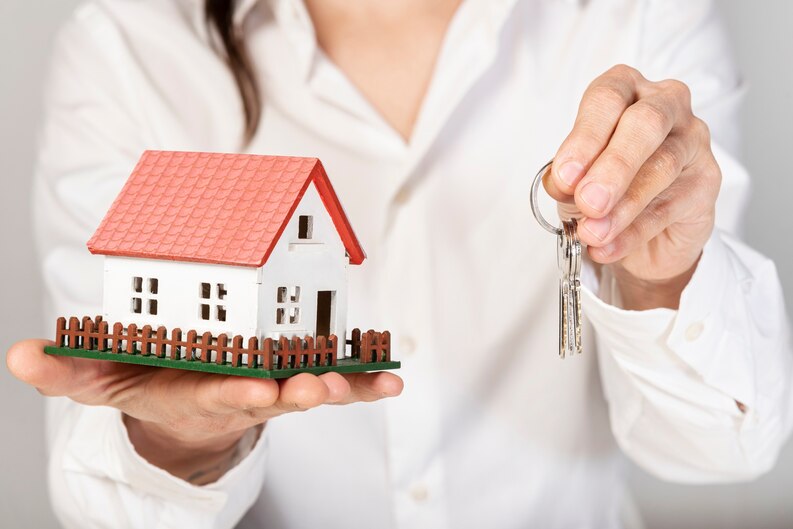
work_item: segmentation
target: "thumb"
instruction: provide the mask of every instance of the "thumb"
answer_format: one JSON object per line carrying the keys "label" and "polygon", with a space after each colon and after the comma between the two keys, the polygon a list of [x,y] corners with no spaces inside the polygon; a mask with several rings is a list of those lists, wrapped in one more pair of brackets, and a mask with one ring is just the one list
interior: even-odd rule
{"label": "thumb", "polygon": [[567,194],[559,189],[555,181],[551,176],[551,170],[547,170],[543,176],[542,181],[544,187],[546,191],[557,203],[557,211],[561,219],[569,219],[573,218],[580,219],[583,215],[576,205],[574,200],[574,196]]}
{"label": "thumb", "polygon": [[6,357],[6,363],[9,370],[16,378],[38,389],[41,394],[48,396],[62,396],[74,394],[83,386],[86,377],[92,369],[75,369],[77,360],[83,360],[68,357],[49,355],[44,352],[44,347],[55,343],[44,340],[26,340],[14,344],[8,351]]}

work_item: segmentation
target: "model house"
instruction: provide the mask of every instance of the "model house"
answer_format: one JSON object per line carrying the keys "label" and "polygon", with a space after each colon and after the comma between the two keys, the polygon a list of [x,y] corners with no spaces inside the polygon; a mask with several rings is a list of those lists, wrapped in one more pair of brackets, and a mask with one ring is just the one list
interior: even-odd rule
{"label": "model house", "polygon": [[106,321],[196,330],[211,333],[263,338],[322,336],[346,337],[347,265],[358,265],[366,258],[320,161],[315,158],[158,151],[146,151],[88,244],[91,253],[105,255],[103,316]]}

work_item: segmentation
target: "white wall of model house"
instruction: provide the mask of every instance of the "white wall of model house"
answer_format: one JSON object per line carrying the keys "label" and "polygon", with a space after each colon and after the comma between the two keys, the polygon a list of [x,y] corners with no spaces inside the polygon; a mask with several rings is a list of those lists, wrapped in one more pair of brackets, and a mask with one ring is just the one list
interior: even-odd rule
{"label": "white wall of model house", "polygon": [[[312,182],[301,200],[267,262],[262,269],[262,279],[259,294],[260,329],[264,337],[295,336],[315,335],[317,330],[319,292],[330,293],[330,304],[328,334],[336,334],[342,344],[346,335],[347,295],[347,267],[349,262],[344,245],[315,187]],[[312,217],[310,238],[301,240],[300,236],[300,216]],[[284,310],[284,324],[278,324],[279,310]],[[286,288],[286,297],[279,297],[278,288]],[[339,347],[337,351],[341,354],[345,348]]]}
{"label": "white wall of model house", "polygon": [[[346,334],[347,272],[348,259],[343,243],[312,182],[299,203],[266,263],[260,268],[144,258],[105,256],[103,318],[112,323],[164,326],[169,330],[179,327],[184,331],[191,329],[219,334],[266,337],[314,336],[318,328],[318,314],[325,323],[329,334],[337,334],[342,345]],[[301,238],[301,216],[309,219],[307,238]],[[320,304],[330,304],[324,310],[319,308]],[[336,350],[343,354],[344,347]]]}
{"label": "white wall of model house", "polygon": [[[260,269],[248,267],[126,257],[107,256],[105,260],[103,317],[110,323],[120,322],[126,325],[133,323],[138,325],[165,326],[169,332],[177,326],[184,331],[192,329],[203,332],[238,334],[248,337],[257,335],[258,321],[257,295],[260,281]],[[210,299],[202,298],[202,284],[210,285]],[[202,305],[209,305],[209,319],[202,319]],[[219,306],[225,310],[225,321],[220,321],[217,315]],[[156,279],[156,294],[151,292],[150,283]],[[140,292],[135,283],[135,277],[141,278]],[[135,311],[136,299],[141,299],[139,312]],[[218,296],[219,284],[225,292],[222,297]],[[156,301],[156,310],[151,310],[151,301]]]}

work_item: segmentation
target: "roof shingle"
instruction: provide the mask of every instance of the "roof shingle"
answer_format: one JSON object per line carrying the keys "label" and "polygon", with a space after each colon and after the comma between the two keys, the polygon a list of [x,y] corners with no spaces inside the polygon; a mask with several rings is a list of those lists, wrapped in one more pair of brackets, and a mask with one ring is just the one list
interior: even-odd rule
{"label": "roof shingle", "polygon": [[146,151],[88,243],[89,250],[96,254],[188,261],[258,267],[265,263],[308,186],[313,180],[347,250],[351,264],[361,264],[365,256],[320,161],[312,158],[193,152]]}

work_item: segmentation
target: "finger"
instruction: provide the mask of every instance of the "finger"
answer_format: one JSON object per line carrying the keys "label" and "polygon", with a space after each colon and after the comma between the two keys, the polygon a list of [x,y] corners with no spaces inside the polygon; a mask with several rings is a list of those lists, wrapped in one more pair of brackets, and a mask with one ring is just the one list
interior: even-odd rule
{"label": "finger", "polygon": [[557,202],[557,208],[558,214],[560,219],[580,218],[582,215],[575,204],[573,195],[566,194],[559,190],[555,183],[552,173],[552,168],[548,168],[542,177],[542,181],[547,193]]}
{"label": "finger", "polygon": [[641,167],[665,140],[677,122],[684,114],[687,101],[680,93],[672,90],[659,90],[652,95],[641,99],[624,112],[607,147],[595,161],[575,190],[576,205],[586,217],[600,218],[608,214],[626,191]]}
{"label": "finger", "polygon": [[671,214],[670,210],[673,206],[673,201],[662,195],[655,198],[652,202],[639,216],[633,223],[611,242],[599,247],[591,246],[587,248],[589,254],[593,261],[603,264],[615,263],[630,254],[633,249],[661,234],[672,223],[669,219]]}
{"label": "finger", "polygon": [[280,383],[280,392],[279,397],[275,404],[275,407],[285,412],[304,411],[318,406],[326,401],[330,394],[330,390],[323,380],[316,376],[308,373],[300,373],[281,382]]}
{"label": "finger", "polygon": [[[664,259],[670,262],[683,262],[691,256],[686,255],[693,248],[702,248],[696,242],[706,239],[713,226],[715,196],[718,192],[718,184],[715,180],[721,179],[716,163],[708,164],[700,163],[688,170],[692,175],[679,178],[668,188],[653,199],[634,221],[610,243],[601,247],[588,247],[589,254],[594,261],[605,264],[616,262],[630,254],[639,246],[647,244],[667,229],[673,229],[676,222],[685,223],[685,232],[676,234],[673,244],[666,245]],[[676,251],[680,255],[669,255]],[[714,179],[713,184],[707,181]],[[651,255],[653,250],[651,245],[650,250]]]}
{"label": "finger", "polygon": [[637,99],[638,84],[645,81],[638,71],[623,65],[612,68],[592,82],[584,93],[573,128],[558,150],[554,158],[553,174],[555,187],[560,193],[572,195],[578,183],[607,145],[622,115]]}
{"label": "finger", "polygon": [[655,197],[668,187],[681,173],[693,155],[692,142],[686,140],[686,136],[673,132],[643,165],[629,186],[627,190],[608,215],[601,218],[585,218],[579,224],[579,237],[583,243],[592,246],[603,246],[609,243],[631,224]]}
{"label": "finger", "polygon": [[260,408],[267,408],[273,406],[279,397],[280,389],[277,382],[271,379],[263,379],[232,376],[223,377],[214,375],[210,383],[214,386],[211,390],[207,390],[205,394],[213,396],[206,407],[211,411],[219,413]]}
{"label": "finger", "polygon": [[401,378],[389,372],[378,372],[374,373],[360,373],[346,374],[345,377],[351,386],[351,391],[347,397],[338,403],[340,404],[347,404],[355,402],[371,402],[385,398],[397,396],[402,392],[404,384]]}
{"label": "finger", "polygon": [[66,356],[49,355],[44,352],[44,346],[54,345],[52,341],[40,340],[26,340],[14,344],[7,353],[6,361],[9,371],[18,379],[34,387],[42,394],[48,396],[60,396],[71,395],[83,389],[90,379],[91,374],[96,372],[94,362]]}
{"label": "finger", "polygon": [[553,176],[553,165],[543,174],[542,181],[544,188],[550,197],[554,199],[557,203],[569,205],[575,206],[574,197],[572,193],[568,194],[565,190],[561,190],[557,184],[556,180]]}
{"label": "finger", "polygon": [[318,376],[326,385],[328,388],[328,396],[326,403],[331,404],[340,402],[347,398],[351,391],[350,383],[347,380],[342,374],[335,372],[329,372]]}

